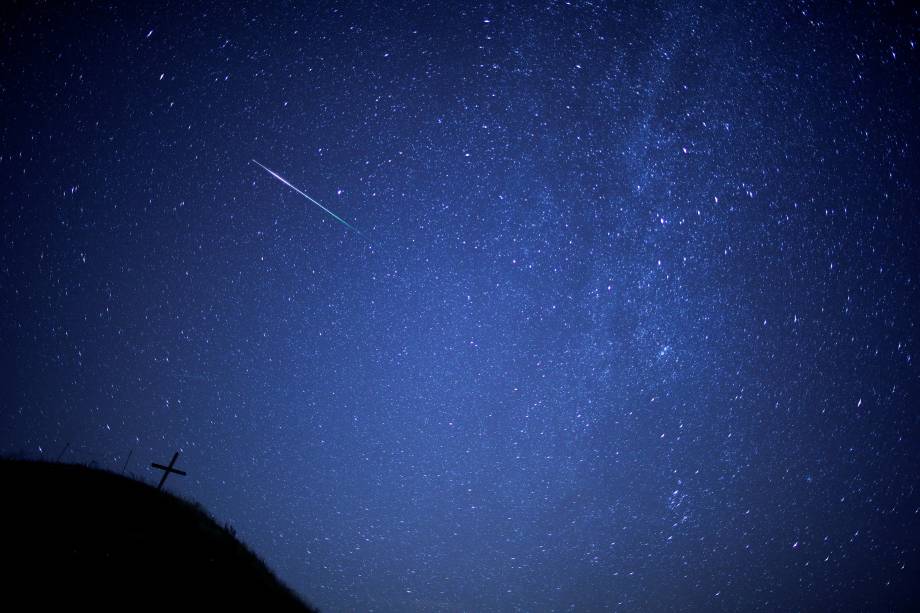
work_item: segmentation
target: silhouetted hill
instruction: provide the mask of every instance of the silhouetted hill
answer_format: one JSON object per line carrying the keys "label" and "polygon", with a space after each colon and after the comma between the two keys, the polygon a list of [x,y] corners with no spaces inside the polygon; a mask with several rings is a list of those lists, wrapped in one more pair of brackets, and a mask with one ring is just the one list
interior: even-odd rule
{"label": "silhouetted hill", "polygon": [[276,579],[262,561],[197,506],[138,481],[109,472],[76,465],[0,459],[0,528],[2,535],[3,574],[0,607],[4,610],[57,610],[122,611],[159,609],[163,611],[203,608],[210,610],[313,611]]}

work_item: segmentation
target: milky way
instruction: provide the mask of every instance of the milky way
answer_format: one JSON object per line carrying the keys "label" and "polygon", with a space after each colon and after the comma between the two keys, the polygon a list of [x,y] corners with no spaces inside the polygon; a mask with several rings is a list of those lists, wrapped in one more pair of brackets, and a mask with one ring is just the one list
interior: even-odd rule
{"label": "milky way", "polygon": [[[0,20],[1,338],[0,453],[123,468],[155,484],[151,462],[165,462],[179,449],[186,476],[166,484],[225,522],[297,592],[326,611],[907,610],[920,599],[920,404],[916,351],[920,325],[920,159],[920,16],[908,3],[432,3],[193,3],[11,3]],[[250,163],[264,160],[374,240],[372,246],[314,207],[290,206],[294,196]]]}

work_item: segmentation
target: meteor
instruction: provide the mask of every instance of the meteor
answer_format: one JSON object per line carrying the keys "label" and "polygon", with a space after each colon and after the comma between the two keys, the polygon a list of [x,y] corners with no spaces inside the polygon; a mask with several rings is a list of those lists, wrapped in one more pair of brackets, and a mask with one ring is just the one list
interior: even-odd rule
{"label": "meteor", "polygon": [[301,190],[292,184],[280,175],[253,158],[251,161],[266,171],[281,182],[333,217],[338,221],[364,238],[362,233],[350,224],[330,210]]}

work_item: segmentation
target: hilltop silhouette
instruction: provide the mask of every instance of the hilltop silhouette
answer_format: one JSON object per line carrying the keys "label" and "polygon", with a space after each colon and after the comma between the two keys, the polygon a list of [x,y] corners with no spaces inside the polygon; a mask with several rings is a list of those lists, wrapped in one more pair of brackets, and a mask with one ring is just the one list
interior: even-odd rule
{"label": "hilltop silhouette", "polygon": [[189,610],[200,607],[215,610],[315,611],[277,580],[263,562],[235,537],[232,529],[219,526],[202,508],[139,481],[110,472],[79,465],[5,459],[0,461],[0,481],[3,493],[0,514],[4,576],[0,606],[25,605],[36,610],[84,609],[93,611],[160,610]]}

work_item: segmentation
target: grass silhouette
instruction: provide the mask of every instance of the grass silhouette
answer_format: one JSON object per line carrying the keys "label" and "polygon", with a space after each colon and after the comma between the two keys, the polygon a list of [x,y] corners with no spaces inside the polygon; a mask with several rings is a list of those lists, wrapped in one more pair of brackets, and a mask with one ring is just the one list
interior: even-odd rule
{"label": "grass silhouette", "polygon": [[3,458],[0,462],[0,528],[2,532],[3,577],[0,607],[13,611],[25,606],[38,610],[88,609],[94,611],[202,609],[216,610],[315,611],[275,578],[265,564],[235,537],[235,531],[214,521],[201,507],[133,479],[110,472],[80,465]]}

